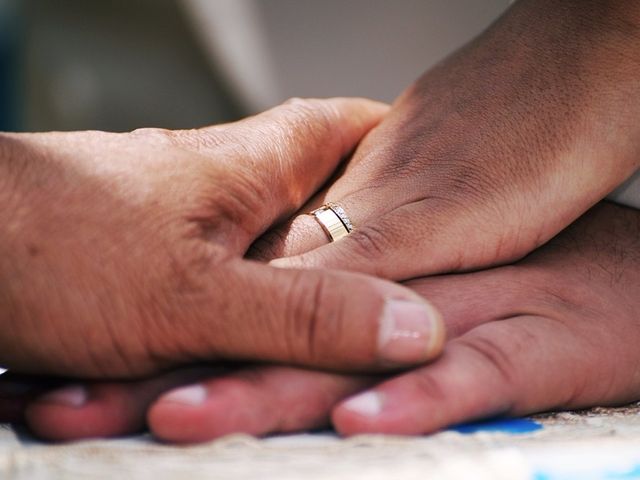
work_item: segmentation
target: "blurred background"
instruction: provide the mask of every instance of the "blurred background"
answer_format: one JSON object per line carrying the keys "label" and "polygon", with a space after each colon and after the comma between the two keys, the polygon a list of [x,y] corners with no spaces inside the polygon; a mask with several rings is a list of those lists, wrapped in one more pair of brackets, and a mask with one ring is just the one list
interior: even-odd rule
{"label": "blurred background", "polygon": [[483,30],[509,5],[507,0],[75,0],[0,0],[0,130],[32,131],[45,130],[96,129],[122,131],[144,126],[186,128],[235,119],[278,103],[291,96],[364,96],[390,101],[419,76],[421,72]]}

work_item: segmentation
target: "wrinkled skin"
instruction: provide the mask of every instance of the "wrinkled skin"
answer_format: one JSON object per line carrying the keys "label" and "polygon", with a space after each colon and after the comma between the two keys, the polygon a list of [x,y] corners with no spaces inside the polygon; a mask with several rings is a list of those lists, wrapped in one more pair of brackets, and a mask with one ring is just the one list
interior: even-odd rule
{"label": "wrinkled skin", "polygon": [[443,335],[438,315],[419,296],[399,286],[365,276],[338,272],[287,270],[242,259],[249,245],[272,224],[295,213],[387,110],[386,106],[365,99],[296,100],[257,116],[233,124],[187,131],[141,130],[130,133],[82,132],[29,134],[0,135],[0,163],[3,203],[0,266],[0,331],[0,364],[15,372],[101,378],[130,378],[156,373],[167,368],[201,361],[257,359],[345,369],[397,367],[378,354],[378,322],[390,314],[389,301],[398,300],[429,312],[433,336],[409,363],[419,363],[441,350]]}
{"label": "wrinkled skin", "polygon": [[[442,356],[432,364],[387,378],[326,373],[288,367],[258,366],[226,373],[197,372],[201,381],[182,389],[170,390],[191,381],[176,373],[143,382],[87,384],[84,403],[72,405],[51,394],[29,404],[25,412],[28,425],[42,438],[69,439],[130,433],[145,424],[145,414],[152,432],[161,439],[177,442],[197,442],[236,432],[256,434],[296,431],[327,425],[330,417],[336,429],[343,434],[374,432],[415,434],[431,432],[455,423],[498,415],[520,415],[552,409],[581,408],[596,405],[620,405],[640,398],[640,268],[640,212],[606,203],[597,206],[546,245],[515,264],[476,272],[417,279],[406,284],[429,299],[442,311],[451,337]],[[367,389],[366,397],[347,397]]]}
{"label": "wrinkled skin", "polygon": [[[552,238],[638,168],[640,157],[638,51],[640,17],[636,2],[523,0],[485,34],[425,74],[396,101],[389,116],[367,136],[338,178],[306,205],[304,212],[329,200],[342,204],[358,229],[345,240],[329,245],[314,220],[301,215],[259,239],[250,252],[255,259],[290,257],[273,261],[279,266],[334,267],[361,271],[396,280],[517,263],[484,271],[414,280],[409,284],[441,309],[452,338],[442,358],[432,365],[387,379],[362,400],[341,404],[344,399],[376,383],[376,378],[329,374],[284,367],[258,367],[214,378],[198,386],[161,396],[149,409],[149,425],[159,438],[181,442],[201,441],[238,430],[257,434],[304,429],[325,424],[332,413],[333,425],[343,433],[371,432],[422,433],[464,420],[499,414],[521,414],[545,409],[621,403],[639,398],[635,350],[638,338],[638,213],[602,205],[545,245]],[[87,405],[68,408],[55,396],[29,406],[26,417],[34,430],[48,439],[83,437],[72,425],[78,414],[98,423],[99,412],[127,416],[90,385]],[[142,412],[159,393],[184,382],[167,382],[154,390],[117,384],[99,387],[117,392]],[[107,435],[130,431],[131,423],[104,426],[84,435]],[[543,244],[533,255],[520,259]],[[306,410],[293,410],[304,403]]]}
{"label": "wrinkled skin", "polygon": [[340,176],[308,204],[309,210],[329,201],[342,205],[357,229],[342,241],[329,244],[312,217],[298,216],[283,228],[272,232],[254,246],[253,254],[259,258],[292,257],[273,262],[283,266],[338,268],[356,270],[399,281],[435,273],[475,269],[515,261],[550,239],[640,168],[640,37],[640,6],[637,2],[536,0],[520,2],[483,35],[428,71],[399,97],[386,119],[366,137]]}

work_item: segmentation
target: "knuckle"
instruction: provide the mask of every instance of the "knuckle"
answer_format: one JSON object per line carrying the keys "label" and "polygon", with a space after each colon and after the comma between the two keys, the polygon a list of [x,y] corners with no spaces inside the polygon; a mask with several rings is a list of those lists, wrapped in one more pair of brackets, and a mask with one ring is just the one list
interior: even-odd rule
{"label": "knuckle", "polygon": [[446,389],[441,379],[426,370],[424,370],[417,373],[413,378],[413,386],[420,397],[435,401],[439,403],[442,402],[448,402],[450,399],[447,394]]}
{"label": "knuckle", "polygon": [[308,102],[308,99],[303,98],[299,97],[290,97],[281,105],[287,106],[305,104]]}
{"label": "knuckle", "polygon": [[163,145],[176,145],[175,132],[164,128],[146,127],[144,128],[139,128],[129,132],[129,136],[139,140],[150,142]]}
{"label": "knuckle", "polygon": [[313,110],[325,103],[321,100],[312,98],[290,97],[281,105],[294,109]]}
{"label": "knuckle", "polygon": [[226,144],[224,132],[214,132],[207,130],[198,129],[172,130],[152,127],[150,128],[140,128],[128,133],[132,137],[156,144],[167,146],[179,147],[197,152],[206,152],[218,148],[222,145]]}
{"label": "knuckle", "polygon": [[265,206],[273,199],[267,185],[247,175],[240,174],[235,177],[233,182],[224,194],[218,194],[217,200],[214,205],[226,205],[226,218],[236,225],[255,237],[255,233],[262,231],[268,226],[264,217]]}
{"label": "knuckle", "polygon": [[586,287],[582,282],[576,282],[569,285],[559,285],[557,278],[547,278],[547,282],[539,284],[533,291],[537,294],[533,297],[537,299],[540,306],[548,308],[549,313],[553,312],[560,313],[580,311],[585,303],[584,299]]}
{"label": "knuckle", "polygon": [[[199,177],[192,180],[189,198],[182,207],[187,218],[196,224],[205,227],[206,234],[213,234],[220,233],[224,239],[227,232],[232,228],[247,235],[252,241],[256,232],[260,231],[266,227],[264,216],[260,214],[264,209],[264,205],[270,198],[265,186],[241,171],[226,171],[224,177],[219,176],[217,171],[204,169],[199,173]],[[215,184],[219,188],[210,188]]]}
{"label": "knuckle", "polygon": [[305,99],[295,98],[288,101],[281,107],[285,110],[285,114],[290,120],[292,129],[299,134],[304,134],[317,137],[328,131],[331,123],[331,118],[334,111],[326,102],[314,99]]}
{"label": "knuckle", "polygon": [[[531,347],[530,342],[535,341],[531,336],[522,331],[516,331],[510,332],[504,324],[499,336],[503,341],[498,341],[488,332],[482,334],[478,333],[461,337],[456,342],[460,345],[470,350],[477,356],[481,358],[486,368],[493,372],[498,376],[501,386],[507,392],[513,391],[519,381],[517,367],[513,360],[518,356],[514,353]],[[505,347],[506,343],[509,344],[509,352]],[[508,339],[508,342],[503,340]]]}
{"label": "knuckle", "polygon": [[304,117],[308,116],[318,110],[319,102],[313,99],[301,98],[296,97],[288,100],[281,106],[288,113],[294,116],[299,116]]}
{"label": "knuckle", "polygon": [[[475,200],[478,201],[484,198],[486,189],[492,187],[486,184],[491,183],[491,177],[481,170],[465,163],[461,168],[452,168],[449,177],[449,186],[452,194],[467,198],[471,201]],[[496,185],[497,190],[504,187]]]}
{"label": "knuckle", "polygon": [[228,143],[224,132],[213,132],[209,130],[193,129],[172,132],[173,137],[175,142],[184,148],[198,152],[205,152],[215,150]]}
{"label": "knuckle", "polygon": [[[597,292],[591,291],[590,286],[579,275],[572,281],[567,282],[565,275],[562,281],[555,272],[529,265],[525,259],[522,269],[515,266],[501,268],[508,268],[507,273],[511,269],[510,284],[515,291],[513,295],[518,305],[522,305],[539,314],[552,318],[560,318],[571,312],[584,312],[585,308],[584,295],[589,295],[596,299]],[[571,276],[573,272],[566,274]]]}
{"label": "knuckle", "polygon": [[387,229],[381,226],[375,225],[367,225],[356,229],[346,238],[351,241],[355,251],[353,253],[365,258],[372,257],[382,257],[392,247],[392,243],[387,234]]}

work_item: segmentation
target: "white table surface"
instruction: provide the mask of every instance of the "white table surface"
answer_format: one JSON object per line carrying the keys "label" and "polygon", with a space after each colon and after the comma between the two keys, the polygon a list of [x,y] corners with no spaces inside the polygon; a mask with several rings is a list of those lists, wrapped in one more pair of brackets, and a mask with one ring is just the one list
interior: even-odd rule
{"label": "white table surface", "polygon": [[491,479],[563,480],[640,479],[640,403],[622,409],[595,409],[583,412],[569,412],[533,417],[528,421],[486,424],[473,433],[446,431],[434,435],[414,438],[381,436],[362,436],[342,440],[330,432],[272,437],[264,440],[238,434],[200,446],[178,447],[161,444],[146,436],[108,440],[96,440],[54,445],[37,442],[21,431],[17,432],[6,425],[0,427],[0,479],[14,480],[55,479],[135,479],[164,480],[183,479],[346,480]]}

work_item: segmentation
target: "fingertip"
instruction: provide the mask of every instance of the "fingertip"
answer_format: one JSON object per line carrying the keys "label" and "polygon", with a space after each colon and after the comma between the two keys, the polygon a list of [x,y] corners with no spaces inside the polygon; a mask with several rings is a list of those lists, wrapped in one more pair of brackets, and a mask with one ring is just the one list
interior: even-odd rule
{"label": "fingertip", "polygon": [[371,389],[350,397],[336,405],[332,412],[332,422],[336,431],[345,436],[371,433],[376,434],[417,435],[433,431],[438,422],[439,412],[431,412],[430,418],[425,418],[425,412],[421,404],[422,399],[415,388],[404,388],[401,376],[400,383],[392,379]]}
{"label": "fingertip", "polygon": [[[408,288],[393,282],[362,274],[337,270],[289,268],[282,259],[269,266],[243,261],[238,263],[236,270],[240,278],[249,278],[252,286],[252,295],[237,305],[243,315],[258,316],[264,320],[249,332],[260,351],[247,349],[247,335],[237,344],[228,343],[217,349],[219,355],[234,355],[245,359],[277,361],[301,366],[326,368],[350,372],[379,371],[410,367],[428,362],[441,352],[444,335],[444,325],[439,313],[434,307]],[[273,309],[265,309],[264,305],[274,305]],[[231,341],[237,341],[230,334]]]}
{"label": "fingertip", "polygon": [[332,424],[335,430],[341,435],[348,436],[365,433],[380,433],[376,420],[383,412],[385,400],[381,393],[371,389],[348,398],[336,405],[332,411],[331,416]]}
{"label": "fingertip", "polygon": [[194,384],[192,385],[184,386],[170,391],[161,396],[157,403],[163,405],[170,404],[174,404],[193,407],[200,406],[206,401],[208,394],[206,387],[201,384]]}
{"label": "fingertip", "polygon": [[56,441],[68,441],[86,438],[108,437],[132,432],[142,428],[143,424],[134,417],[127,415],[127,411],[113,403],[118,393],[98,388],[87,388],[80,386],[71,386],[61,389],[52,391],[37,399],[27,406],[25,413],[26,422],[30,429],[40,438]]}
{"label": "fingertip", "polygon": [[212,421],[211,408],[209,406],[209,415],[205,415],[201,405],[205,399],[195,401],[194,395],[181,389],[170,391],[158,398],[150,407],[147,413],[147,423],[152,434],[157,438],[161,440],[176,443],[190,443],[207,440],[214,437],[210,434]]}
{"label": "fingertip", "polygon": [[398,298],[393,297],[386,300],[379,322],[378,331],[378,354],[381,360],[392,366],[413,366],[428,362],[435,358],[442,352],[445,338],[445,326],[439,311],[431,304],[422,298],[412,295]]}
{"label": "fingertip", "polygon": [[260,435],[271,428],[268,416],[256,401],[259,397],[244,381],[228,378],[213,380],[210,385],[202,384],[193,385],[170,391],[159,398],[150,408],[147,415],[147,420],[150,430],[158,439],[174,443],[186,444],[204,442],[233,433],[244,433],[252,435]]}
{"label": "fingertip", "polygon": [[52,390],[44,394],[37,399],[34,405],[58,405],[70,408],[79,408],[84,406],[88,402],[89,394],[88,389],[82,385],[68,385],[67,387]]}
{"label": "fingertip", "polygon": [[101,437],[110,437],[141,432],[146,426],[146,416],[149,405],[165,391],[183,385],[192,383],[219,373],[220,367],[197,366],[174,370],[148,379],[128,381],[102,382],[69,385],[49,391],[45,394],[35,398],[30,402],[25,411],[26,424],[39,436],[46,439],[62,441]]}

